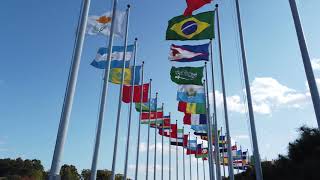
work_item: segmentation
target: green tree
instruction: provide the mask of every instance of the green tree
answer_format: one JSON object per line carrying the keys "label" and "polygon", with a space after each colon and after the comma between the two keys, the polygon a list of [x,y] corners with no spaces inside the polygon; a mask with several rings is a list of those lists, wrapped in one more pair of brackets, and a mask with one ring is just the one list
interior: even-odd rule
{"label": "green tree", "polygon": [[80,180],[80,175],[77,170],[75,166],[71,165],[64,164],[61,168],[60,173],[61,180]]}

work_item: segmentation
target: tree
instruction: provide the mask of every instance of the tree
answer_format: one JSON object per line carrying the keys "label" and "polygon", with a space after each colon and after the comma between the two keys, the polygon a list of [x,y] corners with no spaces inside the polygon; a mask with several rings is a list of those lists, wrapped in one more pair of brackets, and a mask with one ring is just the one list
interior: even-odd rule
{"label": "tree", "polygon": [[80,175],[77,170],[75,166],[71,165],[64,164],[61,168],[60,173],[61,180],[80,180]]}

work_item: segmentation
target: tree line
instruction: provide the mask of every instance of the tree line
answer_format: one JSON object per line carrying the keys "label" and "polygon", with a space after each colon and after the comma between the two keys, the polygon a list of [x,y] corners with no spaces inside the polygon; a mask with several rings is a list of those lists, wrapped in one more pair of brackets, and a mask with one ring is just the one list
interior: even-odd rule
{"label": "tree line", "polygon": [[[49,172],[44,170],[44,168],[40,160],[32,159],[34,160],[28,160],[30,159],[23,160],[20,158],[15,159],[11,159],[7,158],[8,159],[0,159],[0,180],[47,180],[49,176]],[[61,180],[89,180],[91,173],[90,169],[83,169],[80,174],[77,169],[74,165],[69,165],[65,164],[61,167],[60,174]],[[111,171],[107,170],[97,170],[97,180],[108,180],[111,176]],[[115,180],[123,180],[123,175],[121,174],[116,174]]]}

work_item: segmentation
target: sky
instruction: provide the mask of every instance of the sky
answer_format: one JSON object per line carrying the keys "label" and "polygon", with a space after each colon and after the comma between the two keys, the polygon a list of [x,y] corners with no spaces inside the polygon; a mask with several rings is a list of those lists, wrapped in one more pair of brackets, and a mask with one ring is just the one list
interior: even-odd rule
{"label": "sky", "polygon": [[[48,1],[32,0],[26,1],[6,0],[1,2],[0,17],[2,24],[0,31],[1,48],[0,55],[0,133],[0,158],[17,158],[40,159],[46,170],[50,168],[73,50],[77,23],[81,4],[81,0],[59,1]],[[289,143],[298,137],[297,129],[301,126],[317,127],[316,121],[304,70],[288,1],[271,0],[267,1],[241,0],[240,4],[249,74],[255,114],[255,120],[260,153],[263,160],[277,159],[278,154],[286,154]],[[140,0],[119,0],[119,10],[125,10],[127,4],[131,4],[129,35],[129,42],[133,43],[134,37],[138,38],[139,47],[137,57],[138,64],[145,60],[145,79],[153,78],[153,97],[159,91],[159,102],[164,103],[164,108],[167,113],[171,112],[172,120],[177,120],[181,128],[183,114],[177,111],[176,91],[178,86],[171,81],[169,73],[172,66],[188,66],[189,64],[169,63],[168,58],[169,46],[173,43],[178,45],[205,43],[209,41],[165,41],[165,34],[168,20],[183,13],[186,6],[183,0],[144,1]],[[102,71],[89,66],[99,47],[105,47],[108,39],[102,36],[92,36],[86,35],[84,44],[79,74],[66,143],[61,164],[75,164],[79,171],[90,168],[92,159],[102,82]],[[222,48],[231,139],[244,149],[251,150],[251,146],[243,82],[241,66],[241,58],[238,39],[234,0],[216,0],[219,6]],[[319,8],[320,2],[316,0],[297,0],[298,7],[316,78],[320,84],[320,43],[319,24],[314,22],[320,15]],[[119,92],[119,85],[110,84],[108,94],[98,166],[99,169],[111,169],[117,107]],[[116,168],[118,173],[123,173],[125,148],[129,105],[123,103],[120,121],[119,144]],[[222,103],[220,65],[218,61],[217,41],[214,39],[214,60],[217,102],[218,126],[224,127],[224,117]],[[134,111],[129,156],[129,177],[134,177],[135,159],[137,137],[138,113]],[[145,176],[147,127],[142,125],[139,179]],[[112,1],[92,0],[89,15],[100,15],[110,10]],[[165,180],[168,175],[168,146],[164,146],[165,152]],[[153,164],[154,136],[151,136],[150,162]],[[207,5],[194,13],[198,13],[214,9],[214,4]],[[115,39],[115,45],[123,45],[123,39]],[[157,171],[161,166],[160,156],[157,156]],[[202,61],[189,66],[204,66]],[[196,167],[196,160],[192,157],[192,166]],[[161,144],[156,144],[158,155]],[[153,170],[149,169],[151,175],[148,177],[153,177]],[[208,174],[207,164],[205,165],[207,178]],[[178,175],[182,176],[181,167]],[[182,156],[178,157],[180,164]],[[192,171],[194,177],[197,171]],[[201,170],[200,177],[204,177]]]}

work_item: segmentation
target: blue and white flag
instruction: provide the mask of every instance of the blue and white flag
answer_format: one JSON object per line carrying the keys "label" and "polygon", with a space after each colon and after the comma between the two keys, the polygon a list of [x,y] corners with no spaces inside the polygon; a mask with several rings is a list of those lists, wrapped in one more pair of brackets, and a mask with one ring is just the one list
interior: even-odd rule
{"label": "blue and white flag", "polygon": [[197,150],[197,140],[188,140],[187,149],[189,149],[195,151]]}
{"label": "blue and white flag", "polygon": [[191,129],[195,131],[194,134],[195,135],[207,135],[207,129],[208,129],[207,125],[191,125]]}
{"label": "blue and white flag", "polygon": [[205,103],[205,97],[204,88],[203,86],[195,85],[179,85],[177,95],[177,101],[180,101],[190,103]]}
{"label": "blue and white flag", "polygon": [[209,59],[209,43],[205,44],[199,45],[184,45],[180,46],[172,44],[170,48],[169,60],[171,61],[184,62],[205,61],[208,61]]}
{"label": "blue and white flag", "polygon": [[[123,60],[124,50],[124,46],[115,46],[112,48],[111,63],[111,68],[122,68],[123,66]],[[107,64],[108,48],[100,48],[99,49],[95,58],[91,64],[93,66],[100,69],[105,69],[106,66],[107,68]],[[127,48],[125,62],[125,67],[128,68],[131,60],[133,56],[134,45],[128,45]]]}

